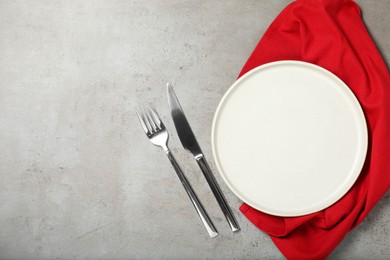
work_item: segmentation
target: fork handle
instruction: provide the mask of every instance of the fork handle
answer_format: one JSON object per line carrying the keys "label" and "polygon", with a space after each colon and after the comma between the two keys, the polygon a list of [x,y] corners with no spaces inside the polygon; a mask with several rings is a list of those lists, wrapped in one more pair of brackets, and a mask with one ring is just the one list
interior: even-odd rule
{"label": "fork handle", "polygon": [[211,238],[218,236],[218,232],[214,226],[212,222],[204,208],[191,186],[171,152],[168,150],[166,150],[167,157],[168,157],[178,176],[188,195],[198,214],[206,229],[208,233]]}
{"label": "fork handle", "polygon": [[197,162],[203,173],[214,195],[217,200],[220,207],[223,212],[230,227],[233,232],[235,232],[241,230],[222,192],[209,166],[203,155],[198,155],[200,156],[195,157]]}

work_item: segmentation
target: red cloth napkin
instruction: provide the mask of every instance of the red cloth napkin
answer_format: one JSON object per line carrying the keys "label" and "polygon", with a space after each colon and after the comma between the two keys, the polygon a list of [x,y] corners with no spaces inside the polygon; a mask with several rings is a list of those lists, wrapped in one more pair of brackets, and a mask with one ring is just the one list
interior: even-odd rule
{"label": "red cloth napkin", "polygon": [[257,227],[270,235],[273,241],[283,254],[289,259],[319,259],[327,257],[342,240],[346,234],[360,223],[390,187],[390,74],[375,45],[369,35],[361,18],[360,10],[356,3],[351,0],[297,0],[286,7],[269,27],[241,71],[240,76],[252,69],[265,63],[280,60],[300,60],[316,64],[332,72],[344,81],[351,89],[359,100],[365,114],[368,126],[369,138],[368,154],[362,171],[357,181],[348,193],[336,203],[324,210],[305,216],[287,218],[268,215],[258,211],[245,204],[240,207],[241,212]]}

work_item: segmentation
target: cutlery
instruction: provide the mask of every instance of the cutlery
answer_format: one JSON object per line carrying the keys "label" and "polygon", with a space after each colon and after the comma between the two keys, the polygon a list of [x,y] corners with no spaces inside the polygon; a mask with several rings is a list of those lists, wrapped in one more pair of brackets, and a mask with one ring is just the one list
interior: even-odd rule
{"label": "cutlery", "polygon": [[177,98],[173,89],[169,83],[167,83],[166,87],[169,106],[170,106],[171,114],[180,140],[185,149],[192,153],[205,177],[221,209],[225,216],[232,231],[235,232],[241,230],[224,196],[204,156],[192,130],[187,120],[183,110]]}
{"label": "cutlery", "polygon": [[148,107],[141,107],[135,110],[139,120],[148,138],[153,144],[162,148],[165,152],[176,172],[189,197],[208,233],[211,238],[218,236],[218,233],[212,222],[189,182],[185,176],[179,165],[170,151],[168,147],[168,142],[169,136],[167,131],[157,112]]}

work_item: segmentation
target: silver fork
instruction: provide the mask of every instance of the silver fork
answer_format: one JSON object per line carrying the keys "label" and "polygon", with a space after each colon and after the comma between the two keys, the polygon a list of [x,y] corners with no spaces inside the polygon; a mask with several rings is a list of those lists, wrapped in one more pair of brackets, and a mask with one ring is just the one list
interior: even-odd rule
{"label": "silver fork", "polygon": [[176,172],[189,197],[205,227],[208,233],[211,238],[218,236],[218,233],[207,213],[201,203],[181,169],[169,149],[167,144],[169,137],[168,133],[163,123],[158,115],[156,111],[155,111],[149,107],[140,107],[135,111],[143,128],[146,134],[149,139],[154,145],[162,147],[170,161]]}

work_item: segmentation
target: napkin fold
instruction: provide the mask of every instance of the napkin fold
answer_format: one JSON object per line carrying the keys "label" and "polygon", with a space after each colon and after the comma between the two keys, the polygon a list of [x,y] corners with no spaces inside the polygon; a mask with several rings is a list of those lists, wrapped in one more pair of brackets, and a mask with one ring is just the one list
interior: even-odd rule
{"label": "napkin fold", "polygon": [[288,259],[321,259],[327,257],[342,240],[348,232],[360,223],[390,187],[390,74],[380,54],[366,29],[361,17],[360,9],[353,0],[297,0],[289,5],[281,12],[270,26],[245,64],[239,76],[262,64],[279,60],[299,60],[316,64],[332,72],[345,82],[357,97],[364,111],[367,123],[369,138],[367,157],[361,173],[357,181],[347,194],[336,203],[322,211],[299,217],[282,217],[272,216],[256,210],[245,204],[240,207],[241,212],[258,228],[269,234],[274,243]]}

